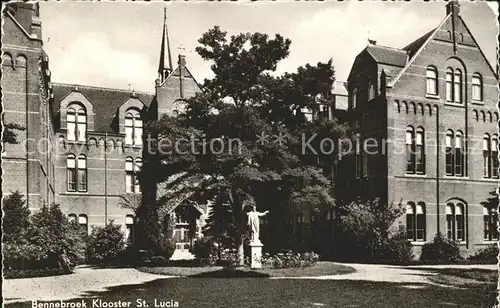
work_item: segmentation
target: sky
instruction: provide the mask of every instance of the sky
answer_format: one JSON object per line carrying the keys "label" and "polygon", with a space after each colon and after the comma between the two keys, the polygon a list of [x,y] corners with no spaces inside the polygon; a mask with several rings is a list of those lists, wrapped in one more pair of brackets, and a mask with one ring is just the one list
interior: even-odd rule
{"label": "sky", "polygon": [[[437,26],[445,16],[445,1],[427,2],[418,1],[406,2],[373,1],[313,2],[157,2],[139,2],[40,2],[44,48],[49,56],[53,82],[60,82],[154,92],[154,81],[157,77],[163,20],[163,11],[166,6],[172,57],[175,64],[181,47],[186,56],[187,66],[199,83],[213,76],[209,62],[203,60],[195,51],[199,39],[203,33],[218,24],[229,35],[245,32],[263,32],[273,36],[277,33],[291,40],[290,55],[278,65],[277,74],[296,71],[299,66],[333,60],[337,80],[346,80],[355,57],[367,44],[368,37],[381,45],[401,48]],[[495,56],[498,6],[496,2],[461,2],[460,13],[492,66],[496,66]]]}

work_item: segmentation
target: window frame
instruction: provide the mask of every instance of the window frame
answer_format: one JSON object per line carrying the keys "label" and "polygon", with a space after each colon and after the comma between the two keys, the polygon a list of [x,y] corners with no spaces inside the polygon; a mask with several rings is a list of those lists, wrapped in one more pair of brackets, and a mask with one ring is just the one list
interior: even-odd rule
{"label": "window frame", "polygon": [[[406,217],[406,221],[407,239],[412,242],[426,242],[426,207],[424,202],[419,202],[416,204],[411,201],[407,203]],[[419,234],[420,231],[421,237]]]}
{"label": "window frame", "polygon": [[429,95],[434,96],[438,96],[438,71],[436,67],[431,65],[429,65],[426,70],[426,94]]}
{"label": "window frame", "polygon": [[[454,202],[448,202],[446,205],[446,209],[445,213],[446,217],[446,236],[449,240],[453,240],[461,243],[465,243],[467,238],[467,234],[466,211],[466,207],[464,203],[460,202],[452,203]],[[457,209],[460,209],[460,213],[457,213]],[[459,232],[462,234],[459,237]]]}
{"label": "window frame", "polygon": [[[66,110],[66,140],[70,142],[85,142],[87,134],[88,126],[88,120],[86,108],[79,103],[75,102],[70,104],[69,104]],[[74,119],[69,120],[71,116]],[[70,126],[74,126],[71,129]]]}
{"label": "window frame", "polygon": [[483,102],[483,82],[482,75],[476,72],[477,73],[474,73],[471,79],[472,89],[472,100],[479,102]]}
{"label": "window frame", "polygon": [[143,122],[141,116],[141,112],[135,108],[131,108],[126,111],[125,116],[124,125],[125,135],[124,144],[127,146],[142,146]]}

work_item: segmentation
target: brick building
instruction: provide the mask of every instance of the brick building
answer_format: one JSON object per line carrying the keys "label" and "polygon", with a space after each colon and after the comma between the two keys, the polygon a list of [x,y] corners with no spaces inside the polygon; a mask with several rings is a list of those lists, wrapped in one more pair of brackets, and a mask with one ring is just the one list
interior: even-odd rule
{"label": "brick building", "polygon": [[343,182],[338,184],[340,199],[349,199],[358,196],[369,199],[379,197],[386,202],[404,203],[407,207],[406,218],[402,218],[416,255],[420,254],[421,244],[431,240],[437,232],[458,241],[462,252],[469,254],[498,239],[495,222],[497,218],[497,211],[485,208],[481,205],[498,186],[498,142],[497,123],[498,77],[460,15],[458,2],[453,1],[446,4],[446,15],[438,26],[402,49],[376,45],[373,41],[356,57],[348,79],[349,106],[348,113],[352,120],[359,123],[360,134],[358,154],[341,161]]}
{"label": "brick building", "polygon": [[[133,212],[120,206],[120,202],[138,203],[141,192],[134,173],[142,166],[142,129],[144,121],[155,120],[164,114],[175,114],[177,108],[182,108],[178,101],[193,96],[200,88],[186,66],[186,58],[180,54],[176,68],[172,63],[166,19],[165,15],[158,73],[158,78],[151,93],[144,93],[127,90],[55,83],[51,82],[48,57],[43,50],[42,31],[38,3],[14,3],[8,5],[3,13],[5,18],[2,52],[2,82],[4,110],[3,117],[4,123],[17,123],[24,127],[26,131],[16,131],[20,144],[5,144],[2,153],[3,180],[2,190],[6,196],[16,189],[24,194],[31,211],[54,202],[60,204],[62,211],[89,229],[89,225],[103,226],[112,218],[128,235],[133,229]],[[179,225],[174,234],[179,242],[189,242],[186,229],[202,227],[194,221],[187,223],[179,216]],[[206,208],[196,205],[197,216],[203,220],[206,215]]]}

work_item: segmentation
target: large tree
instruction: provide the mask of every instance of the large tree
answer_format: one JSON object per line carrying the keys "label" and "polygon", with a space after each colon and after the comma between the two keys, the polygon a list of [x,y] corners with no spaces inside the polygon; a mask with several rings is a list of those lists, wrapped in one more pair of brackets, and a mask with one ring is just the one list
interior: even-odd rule
{"label": "large tree", "polygon": [[[314,211],[318,208],[332,206],[334,201],[330,196],[330,177],[335,152],[324,153],[319,148],[325,144],[319,142],[320,137],[336,140],[348,133],[347,127],[337,122],[320,119],[309,122],[303,111],[318,112],[321,104],[327,105],[332,103],[331,89],[335,75],[331,60],[314,66],[308,64],[293,73],[286,73],[280,76],[272,75],[280,61],[288,56],[291,41],[278,35],[273,38],[261,33],[243,33],[229,37],[217,26],[202,35],[196,50],[202,58],[212,63],[213,78],[204,82],[203,92],[186,101],[185,112],[175,118],[164,115],[158,122],[147,125],[146,131],[151,137],[147,143],[149,153],[156,153],[145,160],[146,171],[141,175],[153,183],[162,183],[165,200],[187,197],[198,202],[213,200],[222,192],[226,197],[236,229],[234,236],[240,250],[240,262],[243,262],[243,245],[245,238],[247,205],[256,204],[259,210],[270,210],[269,233],[274,235],[270,246],[284,248],[288,241],[286,228],[293,212],[304,211]],[[179,143],[179,139],[192,141]]]}

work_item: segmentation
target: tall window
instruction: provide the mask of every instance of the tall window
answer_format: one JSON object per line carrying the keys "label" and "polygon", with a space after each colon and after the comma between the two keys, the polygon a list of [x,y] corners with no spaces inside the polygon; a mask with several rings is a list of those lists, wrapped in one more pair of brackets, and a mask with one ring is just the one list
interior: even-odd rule
{"label": "tall window", "polygon": [[498,154],[498,138],[495,134],[492,139],[488,134],[485,134],[483,138],[483,176],[486,178],[498,178],[499,175],[498,170],[499,165]]}
{"label": "tall window", "polygon": [[491,155],[492,165],[492,176],[493,178],[497,178],[499,177],[499,173],[498,168],[499,168],[498,149],[498,136],[496,135],[494,135],[492,139]]}
{"label": "tall window", "polygon": [[138,146],[142,145],[142,122],[139,111],[135,109],[130,109],[126,112],[125,119],[125,144],[130,145],[134,145]]}
{"label": "tall window", "polygon": [[71,104],[67,110],[67,140],[70,141],[82,141],[82,142],[86,140],[86,132],[87,128],[86,113],[84,107],[78,104]]}
{"label": "tall window", "polygon": [[438,90],[437,80],[438,76],[436,67],[432,66],[428,66],[427,69],[426,73],[426,77],[427,83],[426,81],[427,94],[436,95],[438,94]]}
{"label": "tall window", "polygon": [[126,192],[129,193],[133,193],[134,191],[134,184],[135,178],[133,164],[133,160],[131,157],[127,157],[126,160],[125,164],[126,176]]}
{"label": "tall window", "polygon": [[412,202],[407,203],[406,220],[407,237],[409,240],[416,241],[425,241],[426,233],[425,205],[424,203],[420,203],[416,204]]}
{"label": "tall window", "polygon": [[448,130],[446,134],[445,145],[446,149],[445,158],[445,163],[446,167],[445,169],[446,175],[463,176],[465,175],[465,159],[464,138],[462,132],[458,131],[454,134],[452,130]]}
{"label": "tall window", "polygon": [[478,73],[474,73],[472,77],[472,99],[478,101],[482,101],[483,99],[483,91],[482,76]]}
{"label": "tall window", "polygon": [[138,175],[142,166],[142,159],[140,158],[136,158],[134,166],[135,178],[134,185],[134,189],[135,193],[141,193],[141,190]]}
{"label": "tall window", "polygon": [[451,68],[447,68],[446,75],[446,101],[451,102],[453,101],[453,71]]}
{"label": "tall window", "polygon": [[87,176],[86,159],[85,155],[79,155],[77,160],[73,154],[69,154],[67,157],[67,190],[72,191],[87,192]]}
{"label": "tall window", "polygon": [[447,238],[452,240],[461,241],[465,241],[465,230],[464,209],[464,205],[461,203],[454,204],[449,202],[446,206],[446,224]]}
{"label": "tall window", "polygon": [[376,90],[375,85],[373,82],[369,82],[368,91],[368,100],[370,100],[374,98],[375,98],[376,94]]}
{"label": "tall window", "polygon": [[418,128],[417,131],[415,143],[415,152],[416,172],[419,173],[425,173],[425,157],[424,136],[424,132],[423,128]]}
{"label": "tall window", "polygon": [[409,173],[415,173],[416,169],[415,168],[415,158],[414,142],[415,140],[414,135],[414,131],[412,127],[408,127],[406,130],[406,157],[407,163],[406,172]]}
{"label": "tall window", "polygon": [[76,191],[77,189],[77,177],[76,160],[75,155],[71,154],[70,153],[67,157],[67,190],[70,191]]}
{"label": "tall window", "polygon": [[127,243],[133,243],[134,233],[134,217],[131,215],[126,215],[125,223],[126,227],[125,239]]}
{"label": "tall window", "polygon": [[352,103],[352,107],[353,109],[356,108],[357,102],[357,89],[355,86],[352,91],[351,98]]}
{"label": "tall window", "polygon": [[454,80],[454,102],[459,103],[463,102],[462,101],[462,73],[460,69],[456,69],[455,71]]}
{"label": "tall window", "polygon": [[127,157],[126,160],[125,164],[126,176],[126,192],[129,193],[141,193],[139,181],[137,176],[139,171],[142,166],[142,159],[140,158],[136,158],[135,163],[134,161],[131,157]]}
{"label": "tall window", "polygon": [[454,175],[457,176],[464,176],[464,155],[463,134],[459,131],[457,131],[455,135],[455,159],[454,157],[455,163],[455,171]]}
{"label": "tall window", "polygon": [[483,207],[484,232],[484,240],[488,241],[497,240],[498,240],[499,236],[497,228],[498,226],[498,213],[497,209],[491,208],[493,209],[488,209],[487,207]]}

